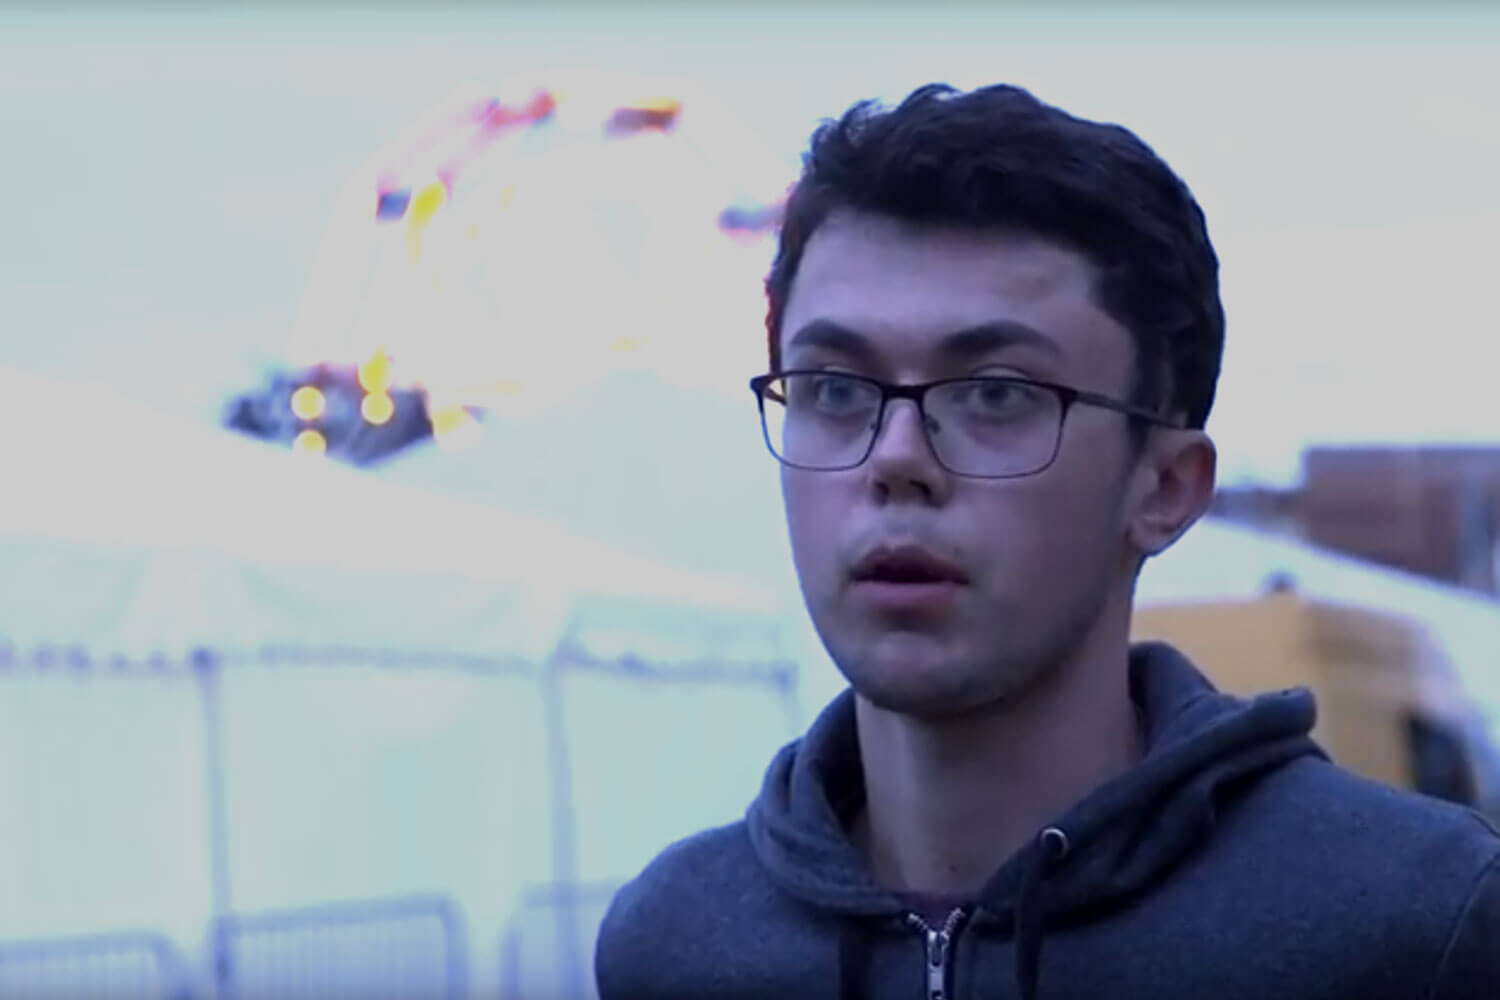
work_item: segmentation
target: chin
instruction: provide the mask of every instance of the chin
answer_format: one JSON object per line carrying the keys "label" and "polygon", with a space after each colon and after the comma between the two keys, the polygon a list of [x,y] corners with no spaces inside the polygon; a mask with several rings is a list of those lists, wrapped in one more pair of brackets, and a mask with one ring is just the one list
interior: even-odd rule
{"label": "chin", "polygon": [[979,657],[965,651],[939,648],[928,638],[886,636],[873,648],[838,651],[833,658],[855,692],[867,701],[888,712],[922,718],[934,719],[968,714],[999,702],[1011,701],[1030,687],[1044,670],[1003,666],[992,657]]}

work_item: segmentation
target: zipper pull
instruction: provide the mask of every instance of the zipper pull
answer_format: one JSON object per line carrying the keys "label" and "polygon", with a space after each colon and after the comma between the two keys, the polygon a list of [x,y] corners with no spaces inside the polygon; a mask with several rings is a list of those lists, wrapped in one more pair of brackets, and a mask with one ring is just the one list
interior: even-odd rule
{"label": "zipper pull", "polygon": [[926,1000],[948,1000],[947,982],[951,957],[951,947],[959,926],[968,915],[963,906],[952,911],[941,929],[934,929],[920,916],[914,913],[907,914],[906,923],[924,935],[925,943],[927,983]]}
{"label": "zipper pull", "polygon": [[950,941],[950,936],[947,930],[937,930],[927,929],[927,954],[928,960],[927,977],[928,987],[927,992],[928,1000],[946,1000],[947,995],[946,988],[947,954]]}

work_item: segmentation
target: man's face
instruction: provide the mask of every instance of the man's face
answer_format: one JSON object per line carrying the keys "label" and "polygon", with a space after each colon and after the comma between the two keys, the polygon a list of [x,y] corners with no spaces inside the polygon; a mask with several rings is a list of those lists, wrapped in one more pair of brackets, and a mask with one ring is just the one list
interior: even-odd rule
{"label": "man's face", "polygon": [[[1023,478],[981,479],[954,475],[936,461],[912,403],[891,402],[872,452],[864,464],[846,471],[812,471],[783,467],[782,482],[795,564],[811,617],[832,657],[858,693],[887,710],[932,717],[966,712],[1017,694],[1067,657],[1134,570],[1127,539],[1126,485],[1134,462],[1125,416],[1106,409],[1078,404],[1068,412],[1055,462],[1043,471]],[[1094,303],[1093,269],[1084,256],[1034,237],[921,227],[871,215],[845,213],[832,216],[809,240],[784,312],[781,344],[784,369],[834,369],[901,383],[974,375],[1017,375],[1124,398],[1130,389],[1134,352],[1130,334]],[[957,574],[958,583],[904,583],[883,570],[870,579],[868,559],[881,552],[935,559]],[[998,323],[1023,335],[978,345],[956,354],[954,334]]]}

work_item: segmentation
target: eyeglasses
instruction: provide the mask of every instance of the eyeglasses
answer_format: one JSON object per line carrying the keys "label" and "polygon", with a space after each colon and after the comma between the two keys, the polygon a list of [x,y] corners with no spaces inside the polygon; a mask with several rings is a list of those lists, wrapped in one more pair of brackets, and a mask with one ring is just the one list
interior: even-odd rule
{"label": "eyeglasses", "polygon": [[983,478],[1013,478],[1037,474],[1051,465],[1058,454],[1065,417],[1075,403],[1105,408],[1160,427],[1183,426],[1149,410],[1113,398],[1060,385],[1015,377],[988,376],[947,379],[912,385],[894,385],[856,374],[818,370],[798,370],[759,375],[749,381],[757,400],[765,441],[772,454],[786,466],[817,471],[837,471],[859,467],[872,453],[890,400],[907,399],[916,405],[933,454],[942,466],[956,475]]}

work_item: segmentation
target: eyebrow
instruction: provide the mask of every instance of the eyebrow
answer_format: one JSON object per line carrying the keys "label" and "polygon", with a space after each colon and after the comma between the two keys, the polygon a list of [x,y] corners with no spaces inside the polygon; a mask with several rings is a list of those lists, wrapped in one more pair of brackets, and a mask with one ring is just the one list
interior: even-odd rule
{"label": "eyebrow", "polygon": [[[1058,360],[1063,359],[1063,352],[1055,340],[1031,326],[1015,321],[998,320],[979,324],[947,334],[936,344],[935,352],[942,361],[960,364],[1005,349],[1031,348]],[[787,353],[797,349],[823,349],[846,355],[865,362],[878,360],[880,353],[870,337],[830,319],[816,319],[799,328],[787,341]]]}

